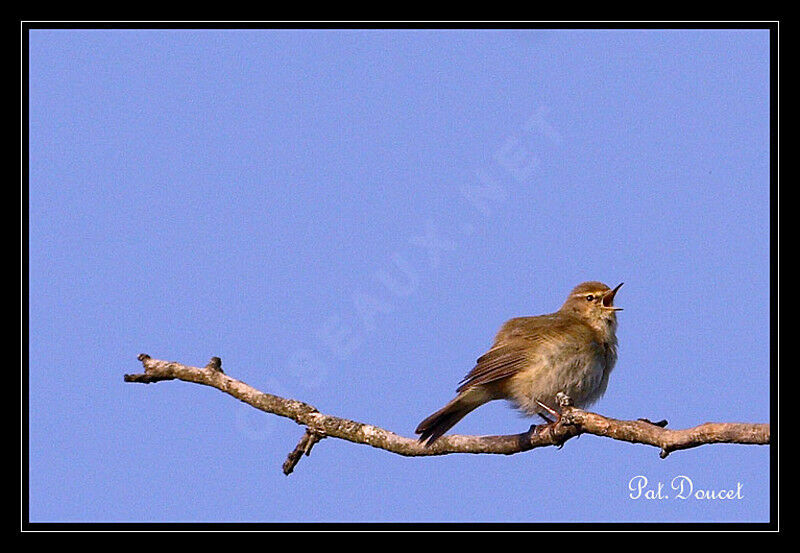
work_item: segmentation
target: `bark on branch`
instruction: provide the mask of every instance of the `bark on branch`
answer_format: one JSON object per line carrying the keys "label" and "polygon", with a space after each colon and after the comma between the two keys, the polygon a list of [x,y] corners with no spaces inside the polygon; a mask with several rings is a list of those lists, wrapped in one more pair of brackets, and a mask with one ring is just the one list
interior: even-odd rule
{"label": "bark on branch", "polygon": [[630,421],[610,418],[574,407],[566,396],[561,397],[562,417],[556,424],[533,426],[525,433],[511,435],[489,436],[444,435],[428,448],[415,439],[404,437],[379,427],[322,413],[307,403],[262,392],[223,373],[220,359],[214,356],[207,366],[202,368],[154,359],[143,353],[137,357],[144,366],[144,373],[123,375],[126,382],[152,383],[167,380],[181,380],[214,387],[260,410],[291,419],[306,428],[306,432],[283,465],[284,473],[289,475],[304,454],[308,455],[314,445],[323,438],[332,437],[370,446],[405,456],[434,456],[454,453],[491,454],[514,454],[545,446],[561,446],[569,439],[580,434],[591,434],[629,442],[658,446],[662,459],[673,451],[715,443],[770,444],[770,425],[745,423],[706,423],[683,430],[665,429],[666,421],[653,423],[645,419]]}

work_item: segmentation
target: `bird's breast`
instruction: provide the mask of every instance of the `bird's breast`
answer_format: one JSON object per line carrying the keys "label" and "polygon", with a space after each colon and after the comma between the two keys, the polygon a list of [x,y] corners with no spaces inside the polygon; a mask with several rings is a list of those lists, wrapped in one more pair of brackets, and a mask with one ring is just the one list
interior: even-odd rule
{"label": "bird's breast", "polygon": [[528,366],[513,377],[508,383],[509,399],[525,412],[533,414],[541,410],[536,401],[540,401],[554,408],[557,408],[556,395],[560,392],[564,392],[571,398],[576,406],[583,407],[598,397],[598,393],[607,381],[607,375],[610,370],[609,362],[614,363],[610,355],[611,349],[607,350],[595,342],[591,347],[560,347],[531,357]]}

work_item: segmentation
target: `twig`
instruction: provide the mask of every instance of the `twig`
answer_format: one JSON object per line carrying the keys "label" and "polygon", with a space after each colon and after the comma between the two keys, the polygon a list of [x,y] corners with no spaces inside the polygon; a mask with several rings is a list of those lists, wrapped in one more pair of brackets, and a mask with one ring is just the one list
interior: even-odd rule
{"label": "twig", "polygon": [[123,375],[126,382],[149,383],[176,379],[214,387],[262,411],[291,419],[308,429],[282,467],[287,475],[291,473],[302,455],[309,453],[314,444],[323,437],[333,437],[381,449],[404,456],[435,456],[456,453],[489,454],[514,454],[540,447],[555,445],[560,447],[569,439],[580,434],[589,434],[659,447],[663,458],[673,451],[715,443],[770,444],[770,425],[743,423],[708,423],[682,430],[663,429],[666,421],[655,423],[645,420],[628,421],[614,419],[573,407],[566,396],[560,397],[562,417],[556,424],[531,427],[527,432],[511,435],[488,436],[445,435],[428,447],[411,438],[404,437],[379,427],[321,413],[315,408],[307,403],[262,392],[223,373],[220,358],[215,358],[204,368],[153,359],[148,355],[141,353],[138,357],[145,368],[144,374]]}
{"label": "twig", "polygon": [[316,431],[307,428],[304,434],[293,451],[288,456],[282,467],[284,474],[288,475],[292,473],[295,467],[303,455],[309,456],[314,445],[324,437],[324,435]]}

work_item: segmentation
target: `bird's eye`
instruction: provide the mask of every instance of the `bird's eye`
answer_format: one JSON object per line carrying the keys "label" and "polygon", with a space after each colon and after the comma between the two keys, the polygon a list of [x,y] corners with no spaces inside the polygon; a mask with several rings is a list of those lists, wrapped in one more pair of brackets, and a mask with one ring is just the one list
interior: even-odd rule
{"label": "bird's eye", "polygon": [[587,301],[592,301],[594,300],[594,296],[590,294],[586,296]]}

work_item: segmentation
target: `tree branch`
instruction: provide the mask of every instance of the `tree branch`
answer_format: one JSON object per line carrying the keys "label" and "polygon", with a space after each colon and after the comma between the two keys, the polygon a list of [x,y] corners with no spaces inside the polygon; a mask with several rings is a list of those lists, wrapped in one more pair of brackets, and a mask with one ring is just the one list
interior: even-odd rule
{"label": "tree branch", "polygon": [[306,432],[283,465],[284,474],[290,474],[303,455],[308,455],[315,444],[324,437],[333,437],[381,449],[404,456],[434,456],[455,453],[490,454],[514,454],[545,446],[561,446],[569,439],[580,434],[591,434],[628,442],[646,444],[660,448],[662,459],[673,451],[714,443],[770,444],[770,425],[743,423],[708,423],[682,430],[665,429],[666,421],[653,423],[645,419],[630,421],[614,419],[573,407],[568,397],[560,395],[562,417],[552,425],[531,426],[527,432],[512,435],[486,436],[444,435],[428,448],[413,438],[404,437],[379,427],[321,413],[314,407],[303,402],[262,392],[223,373],[220,359],[215,357],[203,368],[153,359],[148,354],[141,354],[137,357],[143,364],[145,373],[124,375],[125,382],[152,383],[167,380],[182,380],[216,388],[262,411],[291,419],[306,428]]}

